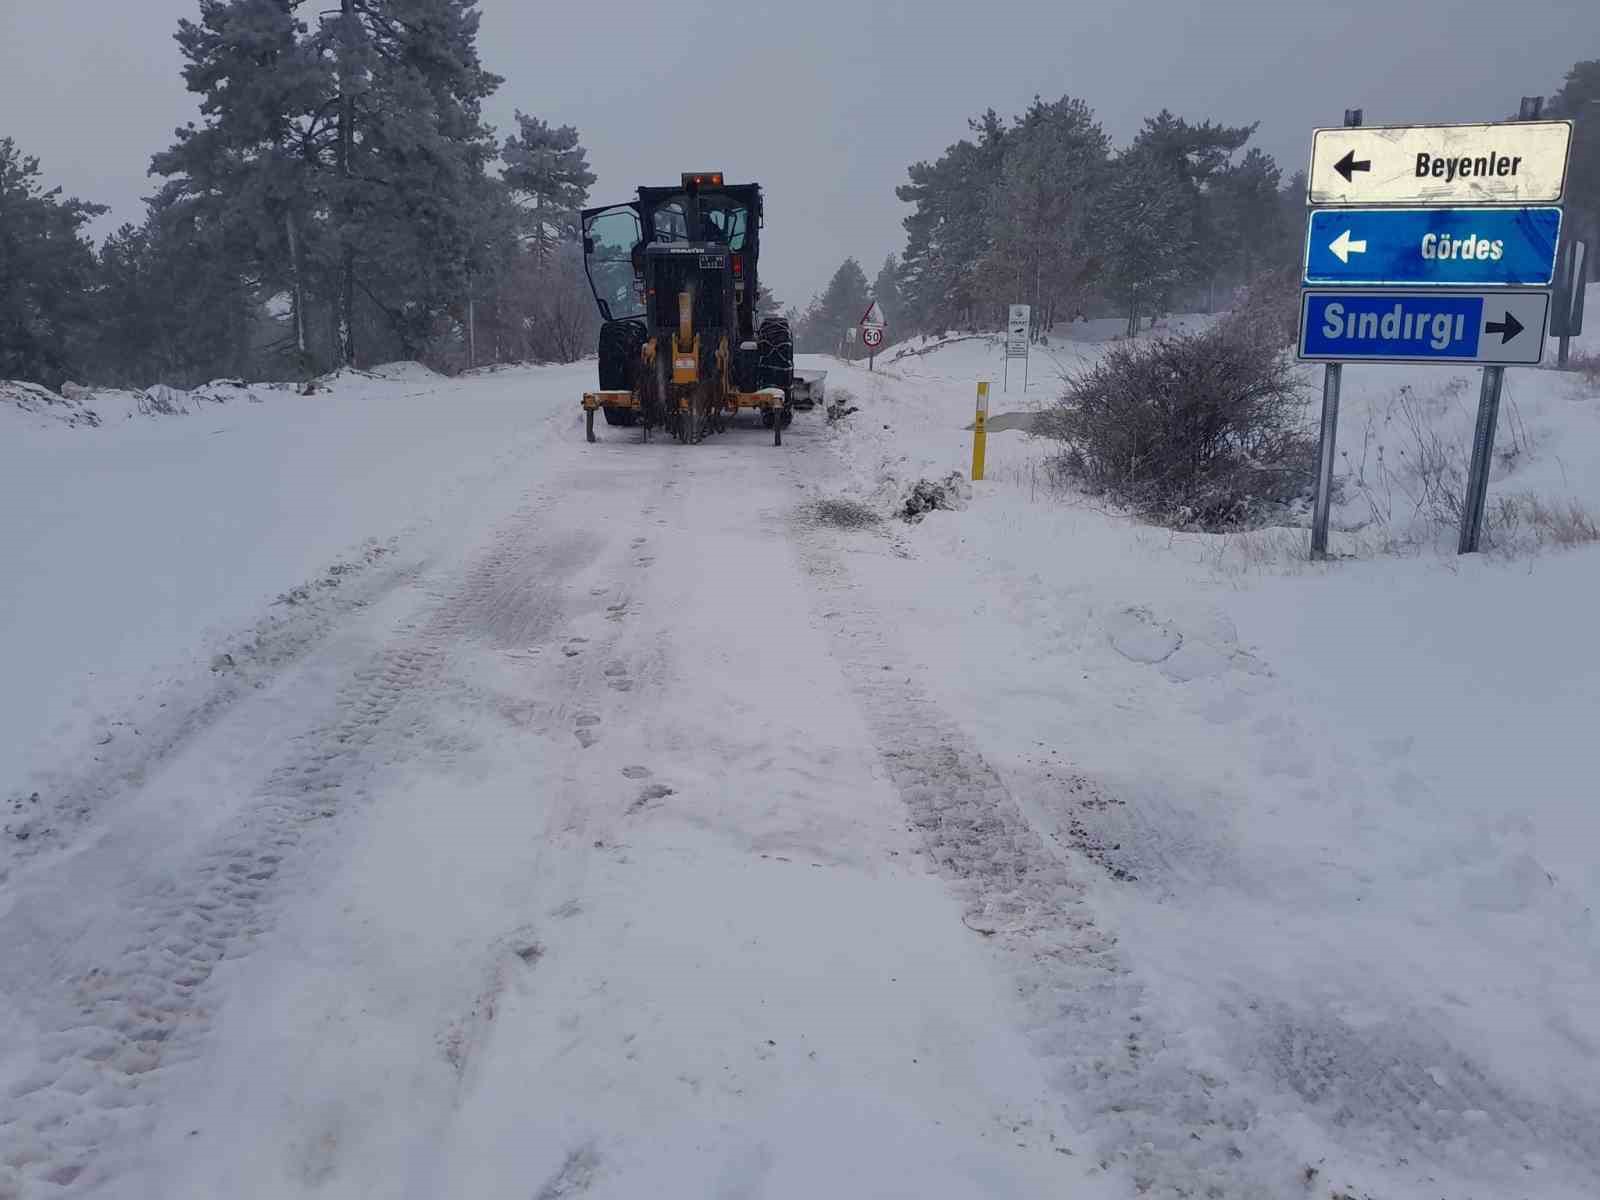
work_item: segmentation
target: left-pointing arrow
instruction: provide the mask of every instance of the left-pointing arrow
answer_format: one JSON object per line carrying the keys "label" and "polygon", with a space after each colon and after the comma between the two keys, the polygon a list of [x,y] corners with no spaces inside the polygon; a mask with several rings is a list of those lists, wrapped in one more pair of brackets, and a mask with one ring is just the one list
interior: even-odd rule
{"label": "left-pointing arrow", "polygon": [[1353,239],[1348,228],[1340,234],[1330,245],[1330,249],[1339,259],[1343,263],[1348,263],[1350,254],[1366,253],[1367,248],[1367,239]]}
{"label": "left-pointing arrow", "polygon": [[1335,170],[1348,182],[1352,182],[1353,172],[1366,172],[1371,170],[1371,160],[1356,160],[1353,149],[1335,164]]}
{"label": "left-pointing arrow", "polygon": [[1486,334],[1501,333],[1501,344],[1507,343],[1523,331],[1524,327],[1510,311],[1505,311],[1503,322],[1487,322],[1485,328]]}

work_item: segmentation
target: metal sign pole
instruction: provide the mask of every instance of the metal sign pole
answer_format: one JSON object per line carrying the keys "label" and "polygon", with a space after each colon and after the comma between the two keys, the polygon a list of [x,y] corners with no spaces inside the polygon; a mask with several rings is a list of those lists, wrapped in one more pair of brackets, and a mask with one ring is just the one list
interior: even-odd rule
{"label": "metal sign pole", "polygon": [[1459,554],[1475,553],[1479,550],[1489,473],[1505,368],[1498,366],[1484,366],[1482,373],[1479,408],[1458,549]]}
{"label": "metal sign pole", "polygon": [[[1492,453],[1505,369],[1500,366],[1485,366],[1482,370],[1479,407],[1457,554],[1475,553],[1479,551]],[[1541,116],[1543,97],[1523,97],[1520,104],[1519,121],[1535,121]]]}
{"label": "metal sign pole", "polygon": [[[1327,556],[1328,531],[1336,450],[1338,412],[1342,377],[1342,364],[1335,362],[1325,365],[1319,445],[1318,473],[1311,534],[1310,557],[1314,560],[1325,560]],[[1344,126],[1360,127],[1364,120],[1363,109],[1345,109]]]}
{"label": "metal sign pole", "polygon": [[1311,539],[1311,557],[1315,560],[1326,559],[1340,392],[1342,377],[1342,363],[1330,363],[1325,366],[1317,483]]}

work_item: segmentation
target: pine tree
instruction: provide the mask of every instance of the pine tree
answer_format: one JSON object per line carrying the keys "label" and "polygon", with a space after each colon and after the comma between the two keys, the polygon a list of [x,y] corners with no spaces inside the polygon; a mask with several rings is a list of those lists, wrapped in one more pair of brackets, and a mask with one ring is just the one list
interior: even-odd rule
{"label": "pine tree", "polygon": [[886,258],[872,285],[871,298],[881,309],[887,322],[899,322],[902,317],[899,283],[899,267],[895,255],[890,254]]}
{"label": "pine tree", "polygon": [[1219,174],[1206,196],[1209,212],[1209,227],[1216,242],[1216,272],[1225,282],[1245,284],[1263,271],[1280,266],[1290,252],[1288,246],[1296,240],[1299,222],[1288,224],[1281,195],[1281,173],[1272,157],[1253,147],[1242,161]]}
{"label": "pine tree", "polygon": [[355,362],[358,345],[415,357],[459,324],[458,311],[474,304],[474,277],[502,232],[506,193],[485,187],[485,166],[497,153],[492,134],[482,121],[481,104],[500,82],[478,60],[476,0],[345,0],[313,30],[297,14],[317,12],[304,0],[201,0],[200,20],[179,22],[187,85],[202,97],[202,123],[179,131],[177,144],[155,159],[154,170],[171,178],[164,195],[172,211],[194,221],[209,245],[229,250],[215,261],[267,297],[287,290],[294,299],[295,343],[304,358],[319,340],[308,315],[315,309],[326,318],[326,344],[337,362]]}
{"label": "pine tree", "polygon": [[1084,240],[1088,217],[1107,170],[1109,140],[1086,103],[1066,96],[1048,105],[1037,98],[1008,134],[1004,171],[989,192],[988,216],[990,248],[981,268],[986,294],[992,303],[1025,302],[1032,304],[1037,325],[1048,328],[1059,305],[1077,306],[1096,269]]}
{"label": "pine tree", "polygon": [[977,269],[990,247],[986,217],[988,192],[1003,168],[1007,137],[1002,121],[992,109],[969,122],[969,128],[979,136],[975,143],[964,139],[951,145],[936,163],[917,162],[907,169],[911,183],[896,188],[897,198],[916,207],[903,221],[908,241],[902,259],[901,297],[911,324],[920,329],[950,322],[971,322],[979,295]]}
{"label": "pine tree", "polygon": [[815,300],[804,321],[812,352],[831,352],[837,350],[848,329],[855,328],[871,302],[866,275],[854,258],[847,258],[836,271],[820,298]]}
{"label": "pine tree", "polygon": [[1588,260],[1591,265],[1591,278],[1600,279],[1600,59],[1577,62],[1567,73],[1562,86],[1550,99],[1546,116],[1573,118],[1575,125],[1568,175],[1566,209],[1576,233],[1589,240]]}
{"label": "pine tree", "polygon": [[383,315],[397,352],[406,357],[419,357],[436,333],[442,318],[467,295],[470,259],[486,235],[484,194],[480,189],[485,167],[498,151],[491,130],[483,123],[481,105],[502,81],[482,66],[476,47],[479,18],[475,0],[345,0],[356,28],[339,30],[338,59],[357,66],[348,70],[357,135],[350,178],[335,189],[336,211],[348,214],[337,230],[344,252],[351,256],[361,295]]}
{"label": "pine tree", "polygon": [[297,358],[305,365],[309,356],[307,319],[314,274],[327,269],[328,241],[318,228],[315,214],[327,207],[326,177],[337,153],[334,74],[296,15],[299,0],[201,0],[199,21],[180,20],[177,40],[186,62],[183,73],[188,88],[200,96],[204,125],[179,128],[175,145],[153,159],[152,172],[169,177],[163,203],[172,210],[186,210],[211,233],[227,228],[239,258],[225,261],[222,270],[255,277],[264,292],[287,290],[292,298]]}
{"label": "pine tree", "polygon": [[1140,318],[1153,312],[1186,276],[1193,248],[1183,236],[1189,198],[1168,164],[1136,145],[1116,159],[1106,190],[1095,211],[1090,233],[1101,261],[1106,289],[1123,304],[1128,314],[1128,335],[1138,331]]}
{"label": "pine tree", "polygon": [[500,155],[506,164],[504,180],[525,214],[530,248],[542,262],[552,254],[560,242],[574,240],[578,235],[578,214],[587,202],[589,190],[597,178],[588,168],[586,152],[580,144],[578,130],[571,125],[552,128],[545,121],[516,112],[520,133],[507,138]]}
{"label": "pine tree", "polygon": [[0,379],[18,378],[56,385],[84,362],[95,268],[94,250],[81,234],[82,226],[107,210],[102,206],[62,197],[60,189],[43,190],[38,159],[23,156],[9,137],[0,139]]}
{"label": "pine tree", "polygon": [[1212,223],[1212,211],[1205,201],[1205,193],[1228,170],[1232,155],[1244,146],[1256,129],[1256,124],[1231,128],[1208,121],[1193,125],[1164,109],[1154,117],[1146,119],[1132,146],[1149,161],[1163,167],[1178,183],[1183,200],[1181,212],[1175,219],[1174,234],[1190,247],[1183,275],[1185,280],[1208,281],[1225,263],[1227,250]]}

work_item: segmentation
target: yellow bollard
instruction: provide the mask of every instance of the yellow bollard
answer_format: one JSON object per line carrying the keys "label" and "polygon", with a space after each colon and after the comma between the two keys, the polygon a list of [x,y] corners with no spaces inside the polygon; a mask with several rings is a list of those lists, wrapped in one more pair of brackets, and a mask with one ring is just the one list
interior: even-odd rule
{"label": "yellow bollard", "polygon": [[984,471],[986,447],[986,424],[989,401],[989,382],[980,380],[977,385],[977,403],[974,427],[973,452],[971,477],[974,482],[984,479]]}

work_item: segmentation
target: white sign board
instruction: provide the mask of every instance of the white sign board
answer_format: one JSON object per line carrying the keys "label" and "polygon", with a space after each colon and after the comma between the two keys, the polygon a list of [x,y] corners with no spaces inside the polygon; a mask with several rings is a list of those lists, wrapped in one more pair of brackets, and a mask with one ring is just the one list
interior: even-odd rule
{"label": "white sign board", "polygon": [[1308,186],[1311,205],[1474,204],[1538,204],[1562,201],[1573,126],[1570,120],[1429,126],[1328,128],[1315,130]]}
{"label": "white sign board", "polygon": [[863,326],[875,326],[882,327],[886,326],[886,320],[883,311],[877,302],[873,301],[860,320],[859,324]]}
{"label": "white sign board", "polygon": [[883,328],[879,326],[864,326],[862,330],[862,342],[870,349],[875,349],[882,345],[883,337]]}
{"label": "white sign board", "polygon": [[1027,357],[1029,348],[1029,335],[1031,319],[1031,305],[1014,304],[1009,306],[1006,343],[1006,357]]}

